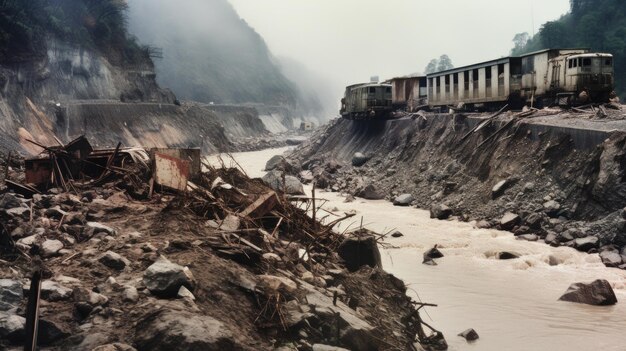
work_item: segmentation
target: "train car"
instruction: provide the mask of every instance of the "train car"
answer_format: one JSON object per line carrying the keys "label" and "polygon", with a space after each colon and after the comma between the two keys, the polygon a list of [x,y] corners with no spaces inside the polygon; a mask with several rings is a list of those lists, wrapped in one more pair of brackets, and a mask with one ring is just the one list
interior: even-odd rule
{"label": "train car", "polygon": [[392,105],[394,111],[400,111],[415,112],[421,108],[428,105],[427,84],[427,76],[407,76],[405,77],[399,77],[391,79],[387,82],[392,85]]}
{"label": "train car", "polygon": [[346,87],[344,97],[342,100],[342,106],[340,112],[341,116],[348,119],[385,119],[389,117],[392,111],[392,87],[390,84],[378,83],[365,83],[363,84],[357,84]]}
{"label": "train car", "polygon": [[606,102],[613,89],[613,67],[611,54],[590,53],[588,49],[548,49],[516,57],[507,57],[427,75],[429,105],[434,107],[445,106],[456,106],[462,103],[467,109],[497,107],[507,103],[513,108],[521,108],[525,103],[538,107],[556,104],[575,104],[593,101]]}

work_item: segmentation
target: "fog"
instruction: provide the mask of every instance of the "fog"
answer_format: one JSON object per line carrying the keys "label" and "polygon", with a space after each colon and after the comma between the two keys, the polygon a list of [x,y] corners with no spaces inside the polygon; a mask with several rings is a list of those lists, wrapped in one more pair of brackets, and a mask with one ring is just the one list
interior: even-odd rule
{"label": "fog", "polygon": [[264,38],[273,54],[293,58],[332,80],[333,94],[339,96],[344,86],[350,83],[366,81],[373,75],[388,78],[422,71],[430,60],[447,53],[456,67],[507,55],[513,46],[512,39],[516,33],[527,32],[532,35],[545,22],[557,19],[569,10],[569,0],[441,0],[437,1],[403,0],[372,1],[368,0],[230,0],[241,17],[246,21]]}

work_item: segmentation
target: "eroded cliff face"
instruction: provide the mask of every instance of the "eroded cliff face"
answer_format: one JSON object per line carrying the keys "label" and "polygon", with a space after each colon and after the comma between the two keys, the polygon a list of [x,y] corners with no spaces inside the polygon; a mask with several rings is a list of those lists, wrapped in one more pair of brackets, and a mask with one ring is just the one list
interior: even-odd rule
{"label": "eroded cliff face", "polygon": [[50,41],[46,57],[32,62],[0,68],[0,148],[4,150],[16,150],[26,154],[36,154],[42,150],[27,140],[32,140],[45,145],[56,145],[55,136],[65,142],[85,133],[96,146],[114,146],[119,141],[128,146],[161,147],[185,146],[200,147],[206,152],[229,151],[232,147],[216,113],[198,106],[179,106],[174,104],[175,96],[171,91],[159,87],[155,80],[155,75],[151,61],[136,67],[119,67],[111,65],[103,56],[94,51],[71,46],[57,41]]}

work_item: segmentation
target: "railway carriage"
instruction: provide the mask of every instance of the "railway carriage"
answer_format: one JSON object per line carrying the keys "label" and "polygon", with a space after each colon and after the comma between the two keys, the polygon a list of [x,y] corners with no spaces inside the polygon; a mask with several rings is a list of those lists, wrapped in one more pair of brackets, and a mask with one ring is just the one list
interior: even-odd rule
{"label": "railway carriage", "polygon": [[368,119],[387,118],[392,111],[392,88],[391,84],[373,83],[351,85],[347,87],[342,102],[342,107],[340,111],[342,117],[350,119]]}

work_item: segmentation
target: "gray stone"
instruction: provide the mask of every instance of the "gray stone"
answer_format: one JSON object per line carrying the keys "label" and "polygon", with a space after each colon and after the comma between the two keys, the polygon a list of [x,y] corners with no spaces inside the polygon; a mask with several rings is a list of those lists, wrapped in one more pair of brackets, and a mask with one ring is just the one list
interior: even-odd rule
{"label": "gray stone", "polygon": [[508,180],[502,180],[493,186],[492,191],[492,199],[495,199],[503,194],[506,189],[510,186],[510,184]]}
{"label": "gray stone", "polygon": [[543,204],[543,208],[545,213],[549,216],[554,218],[557,217],[561,206],[557,201],[553,200],[549,200]]}
{"label": "gray stone", "polygon": [[516,253],[504,251],[503,252],[499,252],[496,254],[496,258],[502,260],[516,259],[520,257],[520,255]]}
{"label": "gray stone", "polygon": [[26,321],[23,317],[16,315],[4,312],[0,312],[0,339],[6,339],[15,342],[23,339],[25,334],[25,325]]}
{"label": "gray stone", "polygon": [[444,256],[438,249],[436,244],[434,247],[427,251],[423,253],[423,262],[421,263],[425,263],[434,259],[444,257]]}
{"label": "gray stone", "polygon": [[282,162],[286,162],[286,158],[281,155],[276,155],[272,157],[266,162],[265,168],[264,171],[271,171],[277,168]]}
{"label": "gray stone", "polygon": [[15,195],[11,193],[6,193],[2,195],[0,195],[0,208],[7,209],[18,207],[22,207],[22,201]]}
{"label": "gray stone", "polygon": [[356,195],[365,199],[372,200],[379,200],[384,198],[384,196],[376,186],[372,184],[368,184],[356,194]]}
{"label": "gray stone", "polygon": [[534,234],[524,234],[516,236],[516,239],[520,240],[533,241],[538,241],[539,237],[538,235]]}
{"label": "gray stone", "polygon": [[514,228],[520,221],[520,217],[516,214],[509,212],[508,212],[501,218],[500,223],[500,225],[502,229],[506,230],[510,230]]}
{"label": "gray stone", "polygon": [[352,161],[352,165],[355,167],[360,167],[364,165],[369,159],[369,157],[365,156],[363,153],[357,152],[353,155]]}
{"label": "gray stone", "polygon": [[68,215],[68,212],[67,212],[63,210],[57,205],[46,209],[44,213],[46,217],[57,219],[60,219]]}
{"label": "gray stone", "polygon": [[574,244],[576,249],[580,251],[587,252],[592,249],[596,249],[598,247],[598,243],[599,239],[598,238],[593,236],[588,236],[590,237],[582,238],[578,238],[574,240]]}
{"label": "gray stone", "polygon": [[283,191],[288,194],[293,195],[305,195],[303,184],[295,177],[290,175],[284,175],[284,183],[283,180],[283,173],[279,171],[274,170],[269,172],[261,178],[269,186],[273,189],[279,191]]}
{"label": "gray stone", "polygon": [[140,351],[146,350],[155,351],[185,350],[198,351],[203,350],[210,351],[233,350],[240,350],[245,349],[236,342],[231,331],[221,322],[207,315],[197,315],[185,311],[159,310],[145,316],[137,323],[135,337],[135,344]]}
{"label": "gray stone", "polygon": [[192,292],[183,285],[183,286],[180,287],[178,292],[177,295],[178,298],[186,298],[192,300],[192,301],[196,299]]}
{"label": "gray stone", "polygon": [[435,218],[441,220],[447,219],[451,216],[453,212],[451,208],[450,208],[444,204],[440,204],[436,205],[432,205],[430,208],[430,218]]}
{"label": "gray stone", "polygon": [[338,246],[337,252],[344,262],[347,268],[352,272],[357,270],[362,266],[367,265],[371,267],[382,267],[380,252],[377,245],[376,238],[372,235],[356,235],[345,238],[344,241]]}
{"label": "gray stone", "polygon": [[530,228],[535,229],[540,229],[543,222],[543,217],[541,214],[537,213],[531,213],[531,214],[527,216],[524,220],[525,222]]}
{"label": "gray stone", "polygon": [[115,229],[105,225],[98,222],[87,222],[86,225],[88,228],[93,229],[94,233],[94,234],[103,233],[114,236],[116,233]]}
{"label": "gray stone", "polygon": [[622,264],[622,257],[619,253],[618,251],[609,250],[605,250],[605,251],[600,252],[599,256],[604,264],[608,267],[617,267]]}
{"label": "gray stone", "polygon": [[25,207],[14,207],[16,208],[12,208],[5,210],[5,211],[8,215],[14,218],[18,218],[27,219],[30,217],[30,209]]}
{"label": "gray stone", "polygon": [[544,240],[546,244],[548,244],[552,246],[558,246],[559,243],[558,238],[556,233],[552,232],[548,232]]}
{"label": "gray stone", "polygon": [[468,341],[473,341],[478,339],[479,337],[478,333],[474,330],[475,329],[470,328],[458,334],[458,336],[460,336],[464,338]]}
{"label": "gray stone", "polygon": [[312,346],[312,350],[315,351],[351,351],[349,350],[344,348],[322,344],[313,344]]}
{"label": "gray stone", "polygon": [[13,308],[18,307],[21,302],[23,298],[23,289],[22,285],[19,281],[8,279],[0,279],[0,311],[6,311]]}
{"label": "gray stone", "polygon": [[193,277],[190,271],[184,267],[171,262],[161,256],[157,261],[147,268],[143,275],[143,280],[144,284],[152,294],[164,297],[175,297],[177,294],[181,286],[186,286],[189,290],[193,289],[194,285]]}
{"label": "gray stone", "polygon": [[571,285],[565,293],[558,300],[595,305],[613,305],[617,303],[617,299],[609,282],[603,279],[598,279],[589,284],[581,283],[575,283]]}
{"label": "gray stone", "polygon": [[137,351],[135,348],[129,345],[121,343],[114,343],[110,344],[102,345],[92,349],[91,351]]}
{"label": "gray stone", "polygon": [[124,289],[123,294],[123,298],[122,296],[123,301],[128,302],[135,302],[139,299],[139,295],[137,290],[135,287],[129,286]]}
{"label": "gray stone", "polygon": [[98,261],[104,265],[110,268],[117,270],[122,270],[130,263],[127,259],[120,255],[112,251],[107,251],[104,255],[100,257]]}
{"label": "gray stone", "polygon": [[393,200],[393,204],[396,206],[409,206],[415,200],[413,196],[410,194],[403,194],[398,196]]}
{"label": "gray stone", "polygon": [[56,301],[65,300],[69,299],[72,295],[72,290],[56,282],[49,280],[44,280],[41,284],[41,299],[48,301]]}
{"label": "gray stone", "polygon": [[62,242],[58,240],[54,239],[55,240],[45,240],[41,245],[41,250],[44,257],[51,257],[57,255],[60,250],[63,249],[64,246]]}

